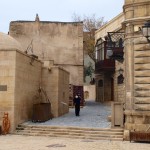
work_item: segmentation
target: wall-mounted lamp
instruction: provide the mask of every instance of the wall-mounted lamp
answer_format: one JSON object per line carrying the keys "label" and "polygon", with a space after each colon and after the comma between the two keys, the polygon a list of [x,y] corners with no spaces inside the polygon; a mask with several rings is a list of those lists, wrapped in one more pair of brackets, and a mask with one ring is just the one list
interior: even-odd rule
{"label": "wall-mounted lamp", "polygon": [[123,84],[124,82],[123,70],[124,71],[121,67],[118,71],[119,73],[119,75],[117,79],[118,84]]}
{"label": "wall-mounted lamp", "polygon": [[150,20],[148,21],[143,25],[145,26],[142,26],[142,30],[143,36],[145,36],[146,37],[148,42],[150,42]]}

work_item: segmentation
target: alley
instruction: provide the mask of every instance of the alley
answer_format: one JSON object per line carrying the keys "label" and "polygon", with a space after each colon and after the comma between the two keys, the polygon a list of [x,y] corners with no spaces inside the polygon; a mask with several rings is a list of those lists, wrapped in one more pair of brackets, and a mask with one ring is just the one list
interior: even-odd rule
{"label": "alley", "polygon": [[104,104],[92,101],[86,101],[86,105],[84,107],[80,109],[80,116],[78,117],[76,117],[74,112],[74,108],[70,108],[69,111],[69,113],[57,118],[53,118],[53,119],[43,123],[37,123],[27,122],[23,124],[26,124],[42,125],[59,126],[68,126],[85,127],[102,128],[110,128],[110,122],[107,121],[107,117],[111,114],[111,107],[107,105],[104,105]]}

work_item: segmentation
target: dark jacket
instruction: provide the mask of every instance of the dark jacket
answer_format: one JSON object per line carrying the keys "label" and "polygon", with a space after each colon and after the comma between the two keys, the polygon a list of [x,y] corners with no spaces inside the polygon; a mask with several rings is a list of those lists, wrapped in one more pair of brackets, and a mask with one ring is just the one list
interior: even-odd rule
{"label": "dark jacket", "polygon": [[81,98],[79,96],[78,98],[74,98],[74,104],[76,105],[80,105]]}

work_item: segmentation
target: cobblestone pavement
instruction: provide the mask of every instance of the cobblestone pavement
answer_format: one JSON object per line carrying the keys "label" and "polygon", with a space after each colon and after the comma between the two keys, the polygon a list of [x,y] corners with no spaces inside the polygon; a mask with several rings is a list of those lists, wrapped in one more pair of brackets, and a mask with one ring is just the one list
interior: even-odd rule
{"label": "cobblestone pavement", "polygon": [[43,125],[56,126],[68,126],[85,127],[102,128],[109,128],[110,126],[110,122],[107,121],[107,117],[111,114],[111,110],[110,106],[99,103],[92,101],[87,101],[85,106],[84,107],[80,109],[80,116],[78,117],[75,116],[75,113],[74,108],[70,108],[69,111],[69,113],[57,118],[53,118],[53,119],[43,123],[38,123],[26,122],[25,124]]}
{"label": "cobblestone pavement", "polygon": [[78,139],[60,138],[47,137],[33,136],[29,136],[11,135],[8,135],[4,136],[0,136],[0,150],[150,150],[150,143],[137,143],[131,142],[133,143],[127,142],[119,142],[99,140],[94,140]]}

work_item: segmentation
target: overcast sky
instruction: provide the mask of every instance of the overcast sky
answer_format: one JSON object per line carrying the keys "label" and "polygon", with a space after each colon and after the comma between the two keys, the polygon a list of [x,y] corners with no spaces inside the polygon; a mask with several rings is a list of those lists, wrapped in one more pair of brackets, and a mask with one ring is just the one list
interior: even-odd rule
{"label": "overcast sky", "polygon": [[10,21],[23,20],[34,20],[35,18],[36,13],[38,13],[41,21],[63,21],[68,22],[72,21],[72,17],[73,13],[75,13],[81,15],[81,16],[86,15],[96,14],[97,17],[104,17],[104,20],[107,21],[111,20],[112,18],[116,16],[123,11],[122,7],[123,7],[124,0],[0,0],[0,32],[4,32],[7,33],[9,29],[9,25]]}

